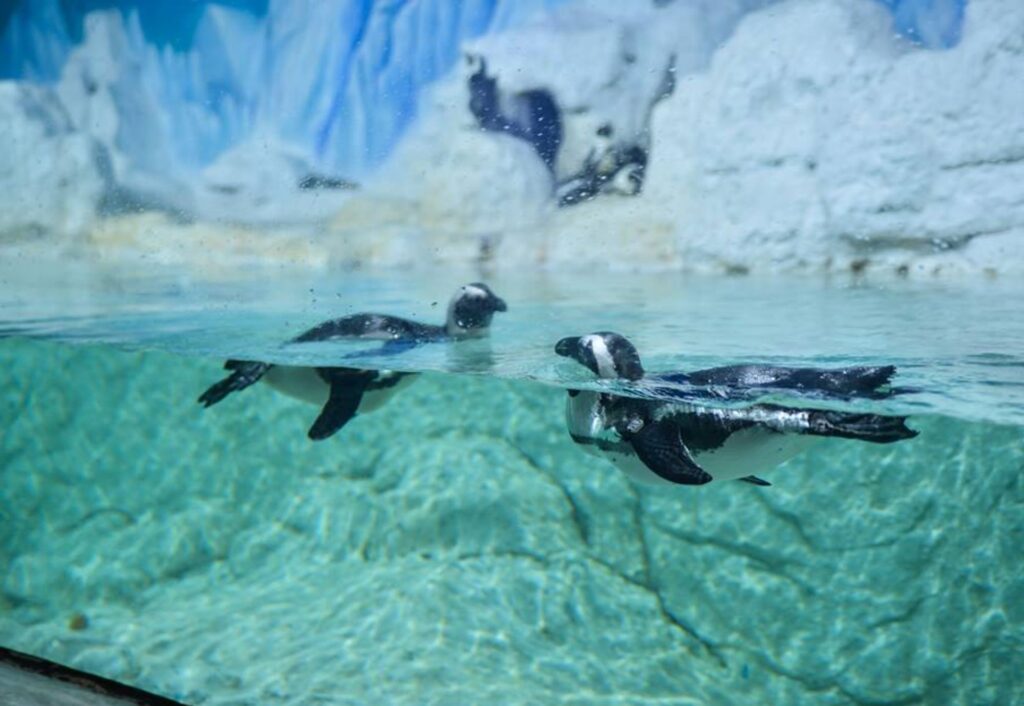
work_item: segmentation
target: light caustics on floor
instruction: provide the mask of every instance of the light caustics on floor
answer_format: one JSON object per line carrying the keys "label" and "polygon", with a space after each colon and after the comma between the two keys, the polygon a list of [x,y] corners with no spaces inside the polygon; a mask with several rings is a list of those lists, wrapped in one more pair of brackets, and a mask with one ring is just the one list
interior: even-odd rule
{"label": "light caustics on floor", "polygon": [[[22,267],[2,271],[2,329],[19,334],[1,341],[0,560],[0,643],[193,704],[540,703],[1011,703],[1021,663],[1024,586],[1017,567],[1024,520],[1020,402],[1021,311],[1018,289],[1000,282],[955,286],[839,284],[630,276],[492,278],[475,271],[435,278],[346,273],[329,283],[292,274],[215,283],[170,273],[80,269],[49,278]],[[847,361],[895,361],[908,382],[926,391],[904,402],[920,437],[889,447],[833,440],[769,473],[773,487],[644,488],[575,448],[564,433],[562,386],[584,377],[550,350],[561,335],[611,328],[629,334],[656,371],[751,359],[838,365]],[[298,351],[279,342],[324,317],[371,309],[438,321],[455,282],[486,279],[510,303],[486,345],[476,341],[463,355],[427,346],[409,351],[408,369],[433,371],[379,412],[357,418],[331,440],[314,445],[304,436],[314,410],[260,385],[205,411],[194,400],[221,373],[220,358],[240,354],[311,363],[330,358],[337,350]]]}

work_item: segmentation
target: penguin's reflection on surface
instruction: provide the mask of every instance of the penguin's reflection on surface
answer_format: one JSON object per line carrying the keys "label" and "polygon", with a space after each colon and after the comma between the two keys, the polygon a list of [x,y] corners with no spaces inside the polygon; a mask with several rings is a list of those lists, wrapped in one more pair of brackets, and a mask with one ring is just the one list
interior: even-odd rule
{"label": "penguin's reflection on surface", "polygon": [[456,342],[446,348],[446,370],[455,373],[493,373],[496,363],[494,353],[490,338],[486,337]]}

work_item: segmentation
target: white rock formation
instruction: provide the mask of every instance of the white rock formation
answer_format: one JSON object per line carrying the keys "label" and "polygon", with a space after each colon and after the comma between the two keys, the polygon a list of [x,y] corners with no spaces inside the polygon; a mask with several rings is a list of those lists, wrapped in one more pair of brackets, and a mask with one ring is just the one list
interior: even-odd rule
{"label": "white rock formation", "polygon": [[[319,175],[302,154],[278,140],[269,137],[255,136],[224,152],[195,179],[191,189],[192,214],[201,219],[224,222],[268,225],[307,224],[325,221],[340,209],[357,185],[353,182]],[[332,182],[330,187],[301,188],[301,183]]]}
{"label": "white rock formation", "polygon": [[[605,195],[573,208],[554,209],[552,175],[529,145],[504,135],[480,132],[468,108],[467,69],[454,70],[419,96],[418,117],[383,167],[364,176],[360,190],[296,188],[315,168],[313,130],[300,139],[268,129],[267,105],[252,98],[262,86],[243,57],[256,54],[252,19],[233,11],[213,12],[201,24],[202,43],[237,96],[223,105],[193,105],[183,98],[200,59],[150,47],[135,19],[97,11],[86,18],[84,43],[71,51],[56,90],[0,86],[0,119],[14,138],[0,158],[0,183],[6,195],[0,234],[69,233],[90,228],[105,178],[140,204],[163,206],[205,220],[292,229],[331,227],[320,235],[332,259],[354,264],[394,264],[491,259],[498,265],[673,268],[719,271],[870,268],[904,271],[1024,270],[1024,85],[1024,5],[1018,0],[971,0],[959,44],[950,49],[923,49],[895,36],[891,14],[874,0],[697,0],[644,9],[583,0],[505,32],[485,36],[461,46],[465,53],[483,56],[505,94],[541,88],[552,92],[563,112],[564,141],[554,171],[556,180],[576,171],[589,155],[619,141],[651,148],[640,196]],[[372,110],[352,131],[376,135],[371,126],[389,126],[388,105],[366,98]],[[650,109],[669,57],[675,60],[676,92]],[[951,25],[937,9],[936,24],[929,43]],[[292,99],[274,103],[288,116]],[[327,178],[348,172],[324,169]],[[316,95],[316,81],[302,90]]]}
{"label": "white rock formation", "polygon": [[[592,125],[610,120],[622,134],[644,129],[606,89],[616,76],[629,83],[622,55],[639,25],[659,28],[644,57],[645,76],[661,64],[650,57],[675,52],[678,68],[676,93],[656,106],[650,131],[651,159],[642,193],[636,198],[606,196],[570,209],[544,209],[543,179],[536,156],[522,150],[511,162],[507,137],[473,133],[464,74],[450,76],[424,104],[422,124],[395,155],[382,191],[402,194],[401,207],[373,206],[374,223],[403,221],[402,248],[375,246],[372,261],[388,261],[407,248],[406,264],[419,259],[417,233],[446,232],[442,242],[429,246],[435,260],[469,258],[483,241],[495,248],[495,264],[747,271],[883,267],[893,272],[1024,269],[1024,122],[1014,117],[1022,113],[1024,6],[1007,0],[977,0],[970,5],[961,43],[950,50],[923,49],[895,36],[890,13],[871,0],[788,0],[745,14],[731,37],[715,52],[706,37],[725,36],[750,3],[712,11],[700,3],[680,4],[673,14],[620,17],[594,10],[571,20],[559,13],[517,31],[481,39],[466,48],[482,56],[506,92],[546,87],[567,112],[565,154],[592,146]],[[561,34],[573,36],[573,54],[551,40]],[[421,218],[424,208],[444,218]]]}
{"label": "white rock formation", "polygon": [[3,147],[0,151],[0,192],[4,201],[0,213],[0,242],[21,241],[47,235],[63,238],[85,230],[93,221],[103,188],[103,180],[97,159],[96,145],[89,137],[75,131],[51,89],[0,81],[0,131],[3,135]]}
{"label": "white rock formation", "polygon": [[[616,144],[648,146],[649,110],[665,91],[666,71],[671,67],[681,76],[705,67],[716,45],[727,36],[743,13],[764,4],[764,0],[690,0],[659,8],[635,4],[617,5],[597,0],[578,0],[558,10],[543,15],[520,29],[485,36],[465,45],[464,53],[485,58],[488,75],[495,77],[504,96],[513,96],[524,91],[544,89],[556,96],[563,124],[563,141],[554,170],[559,179],[575,174],[590,154],[599,153]],[[464,71],[464,81],[475,67]]]}
{"label": "white rock formation", "polygon": [[464,80],[449,80],[429,90],[423,97],[423,118],[408,138],[400,144],[393,158],[344,205],[332,223],[330,238],[342,240],[335,244],[343,261],[392,265],[411,265],[440,261],[470,262],[487,257],[493,248],[515,247],[526,240],[531,250],[539,247],[530,234],[540,232],[553,211],[551,175],[528,143],[503,135],[480,131],[467,109],[469,96]]}
{"label": "white rock formation", "polygon": [[[930,261],[934,252],[944,264],[1020,269],[1024,220],[1024,52],[1024,6],[1014,0],[974,0],[968,7],[962,43],[947,51],[911,49],[892,37],[888,15],[869,0],[792,0],[748,16],[714,58],[708,72],[682,82],[675,95],[657,109],[653,128],[655,144],[645,199],[673,215],[682,263],[697,267],[718,264],[754,269],[805,264],[823,266],[874,258],[910,264]],[[1003,256],[1013,250],[1014,263]]]}
{"label": "white rock formation", "polygon": [[[501,134],[481,131],[469,111],[468,77],[479,65],[466,63],[421,96],[420,121],[362,193],[355,194],[334,220],[333,236],[343,238],[344,259],[366,263],[410,265],[427,261],[470,261],[494,256],[495,265],[509,267],[544,265],[618,267],[678,267],[673,222],[663,217],[662,207],[640,199],[606,197],[569,209],[555,209],[550,174],[528,143]],[[548,14],[520,29],[487,36],[464,46],[465,55],[485,58],[488,75],[496,77],[501,91],[508,96],[534,89],[549,90],[557,99],[563,118],[564,141],[554,170],[557,179],[579,170],[588,154],[618,143],[647,145],[650,110],[672,59],[679,75],[705,66],[717,40],[724,38],[744,11],[763,3],[758,0],[735,0],[719,3],[697,0],[660,9],[614,8],[606,3],[582,2]],[[613,126],[610,139],[596,133],[603,125]]]}

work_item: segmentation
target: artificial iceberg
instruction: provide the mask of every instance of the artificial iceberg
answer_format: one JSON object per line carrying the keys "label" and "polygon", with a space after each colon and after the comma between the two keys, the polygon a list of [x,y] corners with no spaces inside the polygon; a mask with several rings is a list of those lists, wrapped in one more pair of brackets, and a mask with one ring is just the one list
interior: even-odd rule
{"label": "artificial iceberg", "polygon": [[[14,6],[2,32],[3,109],[19,148],[3,156],[9,205],[0,223],[5,242],[44,241],[107,253],[141,250],[152,256],[188,260],[195,244],[215,242],[224,253],[314,263],[406,265],[426,261],[492,262],[499,266],[592,264],[713,270],[884,268],[892,272],[1005,271],[1021,267],[1020,134],[1011,118],[1022,62],[1013,39],[1024,24],[1021,7],[1009,1],[876,0],[679,0],[618,8],[591,0],[508,2],[200,3],[172,17],[146,3],[95,3],[70,14],[55,0]],[[991,136],[982,145],[962,135],[964,121]],[[32,161],[60,167],[32,171]]]}

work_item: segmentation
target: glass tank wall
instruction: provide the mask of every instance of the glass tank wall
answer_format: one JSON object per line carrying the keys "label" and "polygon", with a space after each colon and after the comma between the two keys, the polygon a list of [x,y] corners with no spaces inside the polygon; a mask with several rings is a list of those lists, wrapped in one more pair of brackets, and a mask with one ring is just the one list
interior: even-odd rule
{"label": "glass tank wall", "polygon": [[611,704],[1012,704],[1024,701],[1018,675],[1024,667],[1024,284],[1024,6],[1016,0],[525,0],[197,0],[0,0],[0,705]]}

